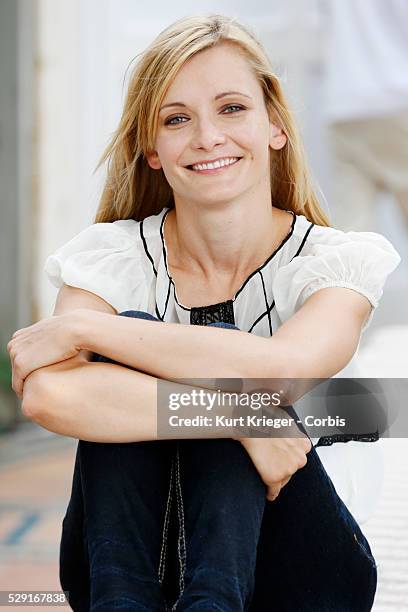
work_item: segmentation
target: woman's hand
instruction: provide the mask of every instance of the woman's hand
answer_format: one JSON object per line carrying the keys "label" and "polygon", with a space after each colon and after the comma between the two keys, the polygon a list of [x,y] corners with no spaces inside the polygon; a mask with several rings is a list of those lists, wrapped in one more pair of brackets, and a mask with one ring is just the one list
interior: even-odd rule
{"label": "woman's hand", "polygon": [[267,487],[267,492],[266,496],[269,501],[274,501],[277,497],[282,487],[285,486],[295,472],[306,465],[307,461],[307,453],[311,450],[312,444],[306,436],[300,437],[300,432],[297,437],[283,438],[279,437],[267,438],[233,438],[241,442],[251,458],[260,476]]}
{"label": "woman's hand", "polygon": [[78,335],[77,331],[80,315],[79,311],[73,311],[65,314],[44,319],[30,326],[16,331],[7,346],[12,366],[12,387],[19,398],[23,399],[23,391],[24,381],[30,373],[42,367],[66,360],[77,355],[81,348],[77,342]]}

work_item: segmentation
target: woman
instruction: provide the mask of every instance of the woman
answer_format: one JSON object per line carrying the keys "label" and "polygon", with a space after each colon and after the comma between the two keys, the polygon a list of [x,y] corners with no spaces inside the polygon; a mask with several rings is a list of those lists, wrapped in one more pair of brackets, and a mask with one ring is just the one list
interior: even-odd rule
{"label": "woman", "polygon": [[175,381],[188,378],[330,378],[349,362],[381,296],[386,276],[397,266],[400,258],[386,238],[374,233],[345,233],[332,229],[313,192],[298,135],[278,82],[259,43],[242,25],[220,15],[184,18],[163,31],[141,57],[130,82],[121,122],[102,160],[109,160],[108,176],[95,223],[48,258],[45,270],[59,290],[54,316],[15,333],[8,347],[13,361],[13,388],[23,400],[23,413],[48,429],[79,439],[71,500],[64,520],[61,548],[61,582],[74,610],[157,610],[346,611],[371,609],[376,587],[376,568],[367,540],[338,496],[307,436],[255,438],[212,432],[213,439],[171,439],[157,435],[157,380]]}

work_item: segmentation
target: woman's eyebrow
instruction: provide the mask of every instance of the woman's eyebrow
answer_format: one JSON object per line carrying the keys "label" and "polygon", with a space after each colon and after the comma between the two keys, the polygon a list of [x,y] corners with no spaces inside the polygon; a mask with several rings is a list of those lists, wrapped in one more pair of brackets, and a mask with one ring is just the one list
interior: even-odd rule
{"label": "woman's eyebrow", "polygon": [[[252,99],[249,95],[236,91],[227,91],[229,92],[224,92],[216,95],[214,99],[215,100],[231,95],[239,95],[247,98]],[[186,104],[182,102],[171,102],[173,103],[168,103],[164,105],[161,107],[159,112],[166,108],[176,106],[182,107],[186,107]]]}

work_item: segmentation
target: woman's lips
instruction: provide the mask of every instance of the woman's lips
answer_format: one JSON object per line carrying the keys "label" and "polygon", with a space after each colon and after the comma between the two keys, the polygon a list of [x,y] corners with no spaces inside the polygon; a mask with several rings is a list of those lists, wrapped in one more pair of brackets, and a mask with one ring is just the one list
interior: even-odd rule
{"label": "woman's lips", "polygon": [[195,170],[194,171],[192,167],[187,167],[187,169],[195,173],[200,174],[216,174],[228,169],[233,166],[237,165],[237,163],[241,161],[242,158],[238,158],[236,161],[230,164],[222,166],[218,168],[201,170]]}

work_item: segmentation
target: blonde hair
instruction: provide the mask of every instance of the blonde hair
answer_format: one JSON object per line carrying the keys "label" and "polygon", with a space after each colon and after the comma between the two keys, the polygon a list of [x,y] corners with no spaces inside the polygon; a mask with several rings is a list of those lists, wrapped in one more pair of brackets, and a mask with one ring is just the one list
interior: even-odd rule
{"label": "blonde hair", "polygon": [[273,72],[268,58],[261,44],[247,28],[232,18],[216,15],[186,17],[177,21],[164,30],[141,55],[130,79],[122,116],[118,127],[102,156],[97,168],[108,160],[107,177],[94,222],[110,222],[120,219],[132,218],[139,221],[153,214],[157,214],[165,207],[174,208],[173,192],[162,170],[153,170],[148,164],[145,156],[146,152],[154,150],[159,110],[165,96],[180,69],[190,58],[201,51],[222,43],[233,44],[244,53],[262,88],[268,114],[287,136],[287,143],[281,150],[271,151],[270,160],[271,190],[272,202],[275,207],[291,210],[297,214],[302,214],[311,221],[319,225],[330,226],[329,220],[321,207],[313,189],[300,136],[293,117],[289,110],[278,79]]}

